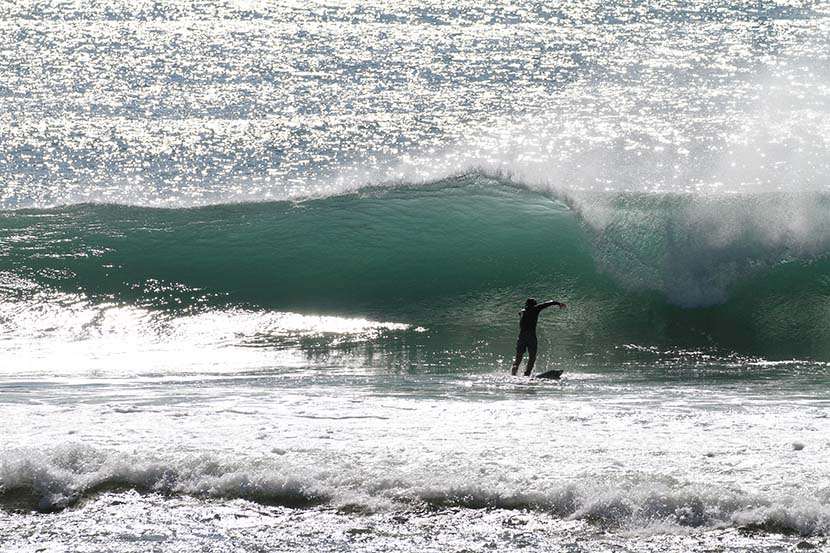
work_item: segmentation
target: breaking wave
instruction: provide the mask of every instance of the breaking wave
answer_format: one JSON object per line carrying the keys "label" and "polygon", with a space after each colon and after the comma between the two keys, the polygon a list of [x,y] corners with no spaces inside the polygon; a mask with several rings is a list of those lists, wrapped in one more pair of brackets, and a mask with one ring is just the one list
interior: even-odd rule
{"label": "breaking wave", "polygon": [[571,481],[541,480],[528,487],[521,482],[489,481],[468,482],[451,474],[354,471],[354,467],[302,467],[278,460],[287,452],[278,450],[271,458],[258,460],[231,460],[208,454],[170,458],[121,453],[74,444],[69,444],[46,451],[19,449],[6,451],[0,460],[0,505],[9,508],[33,508],[43,512],[56,512],[104,492],[134,490],[146,493],[229,499],[241,498],[264,504],[302,508],[328,506],[350,512],[368,512],[452,508],[533,510],[575,520],[583,520],[603,526],[635,530],[658,526],[664,528],[741,526],[755,530],[803,535],[826,535],[830,530],[830,505],[827,497],[782,496],[770,497],[704,484],[675,482],[646,476],[636,481]]}
{"label": "breaking wave", "polygon": [[715,345],[773,357],[827,357],[830,253],[830,198],[820,193],[735,195],[714,198],[669,194],[580,193],[535,189],[507,178],[471,173],[425,185],[368,188],[348,194],[304,201],[222,205],[185,209],[164,209],[111,205],[80,205],[49,209],[7,211],[0,215],[3,256],[0,260],[0,297],[6,305],[19,305],[52,292],[185,314],[203,306],[234,306],[290,312],[370,317],[435,327],[454,323],[502,332],[513,325],[514,311],[527,295],[555,296],[574,305],[564,337],[592,334],[601,345],[629,341],[646,344]]}

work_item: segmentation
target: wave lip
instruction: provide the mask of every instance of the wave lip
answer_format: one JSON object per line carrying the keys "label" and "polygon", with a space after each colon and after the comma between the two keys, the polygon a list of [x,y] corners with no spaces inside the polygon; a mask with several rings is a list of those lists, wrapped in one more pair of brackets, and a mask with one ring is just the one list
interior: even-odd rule
{"label": "wave lip", "polygon": [[228,499],[244,499],[263,504],[299,508],[329,506],[350,512],[366,512],[456,508],[526,510],[548,513],[564,519],[585,521],[599,526],[633,531],[644,530],[676,531],[681,529],[737,527],[755,531],[811,536],[830,535],[830,502],[793,496],[768,497],[699,484],[686,485],[657,479],[555,482],[535,489],[527,489],[519,482],[511,483],[442,481],[441,477],[332,470],[322,469],[312,475],[303,467],[260,460],[229,460],[206,454],[171,459],[113,452],[72,443],[47,451],[24,449],[6,451],[0,464],[0,505],[10,508],[27,508],[46,513],[60,511],[103,492],[134,490],[145,493]]}

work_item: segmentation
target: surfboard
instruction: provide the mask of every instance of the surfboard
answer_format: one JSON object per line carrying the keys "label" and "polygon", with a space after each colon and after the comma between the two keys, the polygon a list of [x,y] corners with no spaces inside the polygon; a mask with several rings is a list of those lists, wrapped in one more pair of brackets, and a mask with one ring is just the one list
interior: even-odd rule
{"label": "surfboard", "polygon": [[534,378],[545,379],[550,379],[559,380],[563,372],[562,370],[550,370],[545,372],[534,375]]}

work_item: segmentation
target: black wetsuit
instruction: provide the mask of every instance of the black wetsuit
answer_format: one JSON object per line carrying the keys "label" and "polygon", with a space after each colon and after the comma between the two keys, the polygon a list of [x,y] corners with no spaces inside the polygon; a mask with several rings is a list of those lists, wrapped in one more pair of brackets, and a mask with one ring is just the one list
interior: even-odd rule
{"label": "black wetsuit", "polygon": [[536,330],[539,313],[549,305],[543,304],[538,304],[531,307],[527,307],[520,312],[520,331],[517,343],[517,352],[523,354],[526,350],[531,354],[537,353],[537,343]]}

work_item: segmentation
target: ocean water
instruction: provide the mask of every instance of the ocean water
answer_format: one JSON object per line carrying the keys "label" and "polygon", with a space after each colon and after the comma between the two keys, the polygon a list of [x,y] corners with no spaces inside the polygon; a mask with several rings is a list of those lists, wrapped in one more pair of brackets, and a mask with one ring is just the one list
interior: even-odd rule
{"label": "ocean water", "polygon": [[[402,551],[406,552],[553,551],[585,552],[830,550],[830,5],[824,2],[655,1],[501,2],[304,2],[147,0],[27,1],[0,4],[0,551]],[[563,369],[559,382],[509,376],[521,308],[527,296],[566,302],[540,315],[538,370]]]}

